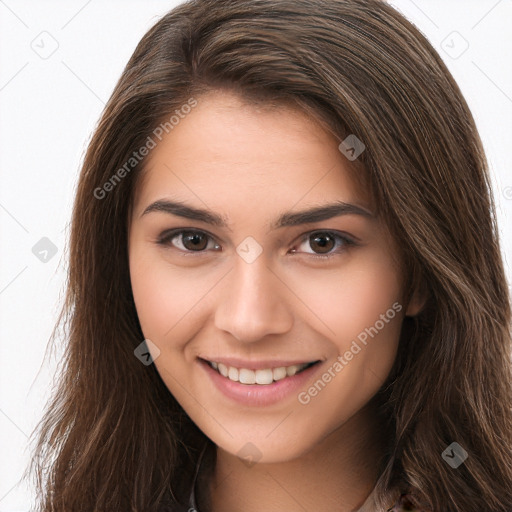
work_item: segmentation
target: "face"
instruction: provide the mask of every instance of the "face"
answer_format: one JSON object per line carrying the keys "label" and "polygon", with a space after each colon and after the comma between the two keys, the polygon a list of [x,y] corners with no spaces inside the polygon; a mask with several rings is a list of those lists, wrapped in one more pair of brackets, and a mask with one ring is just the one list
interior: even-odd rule
{"label": "face", "polygon": [[215,92],[198,98],[198,104],[153,148],[134,200],[129,229],[129,257],[132,288],[139,320],[161,378],[189,416],[215,444],[230,453],[258,457],[260,462],[279,462],[301,456],[359,412],[377,392],[394,363],[403,315],[413,313],[402,304],[403,281],[394,244],[383,223],[373,215],[373,205],[351,177],[348,161],[338,148],[339,141],[310,118],[294,109],[263,110],[247,105],[230,93]]}

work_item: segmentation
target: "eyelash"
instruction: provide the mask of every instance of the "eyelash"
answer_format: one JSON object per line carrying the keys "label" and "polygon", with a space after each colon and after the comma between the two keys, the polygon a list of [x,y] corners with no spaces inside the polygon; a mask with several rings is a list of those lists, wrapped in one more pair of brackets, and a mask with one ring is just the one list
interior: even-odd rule
{"label": "eyelash", "polygon": [[[304,234],[300,237],[298,245],[300,246],[314,234],[323,234],[333,238],[338,241],[341,241],[344,247],[340,250],[339,246],[328,253],[324,254],[310,253],[304,253],[315,258],[326,260],[340,254],[343,250],[352,246],[356,246],[359,244],[352,239],[335,231],[325,230],[315,230]],[[204,249],[200,251],[183,250],[176,247],[172,246],[171,241],[178,236],[186,233],[199,234],[203,234],[215,241],[215,237],[205,231],[194,229],[186,229],[181,228],[168,231],[166,231],[161,234],[156,243],[161,246],[169,246],[181,252],[185,256],[195,256],[203,254],[208,250]]]}

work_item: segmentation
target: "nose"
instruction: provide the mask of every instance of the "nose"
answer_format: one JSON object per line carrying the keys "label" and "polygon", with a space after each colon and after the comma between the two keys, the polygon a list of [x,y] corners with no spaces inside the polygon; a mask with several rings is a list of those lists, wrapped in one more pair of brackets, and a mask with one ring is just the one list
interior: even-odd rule
{"label": "nose", "polygon": [[283,281],[267,265],[267,260],[263,257],[259,257],[253,263],[248,263],[241,258],[236,258],[234,267],[228,275],[218,302],[215,314],[215,327],[229,333],[239,341],[246,343],[252,343],[272,334],[282,334],[288,332],[293,324],[293,317],[290,304],[286,300],[290,293]]}

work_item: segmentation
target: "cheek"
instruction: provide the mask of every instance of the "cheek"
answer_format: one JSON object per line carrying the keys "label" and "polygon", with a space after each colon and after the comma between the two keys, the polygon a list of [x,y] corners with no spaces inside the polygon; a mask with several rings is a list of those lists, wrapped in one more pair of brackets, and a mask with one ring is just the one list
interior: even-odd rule
{"label": "cheek", "polygon": [[130,248],[129,258],[131,286],[138,317],[144,336],[152,340],[161,342],[166,332],[173,328],[183,314],[185,305],[188,301],[183,290],[188,291],[191,287],[182,287],[178,277],[172,272],[170,267],[165,265],[161,258],[156,258],[152,251],[144,249],[143,242],[138,244],[136,240]]}
{"label": "cheek", "polygon": [[[315,326],[328,338],[334,341],[342,349],[362,332],[374,325],[393,305],[401,301],[401,284],[399,272],[392,260],[383,253],[375,252],[355,254],[337,269],[325,270],[310,269],[302,273],[301,278],[295,281],[297,293],[308,307],[316,315]],[[396,322],[390,323],[382,331],[382,337],[394,337],[397,333]]]}
{"label": "cheek", "polygon": [[[400,283],[396,273],[381,262],[362,270],[340,273],[316,281],[315,287],[310,289],[309,305],[323,321],[317,327],[329,340],[332,348],[324,371],[301,392],[300,403],[304,404],[304,414],[318,418],[324,431],[331,432],[362,408],[378,391],[387,378],[395,360],[403,317],[403,308],[400,302]],[[330,415],[325,414],[326,410],[332,411]]]}
{"label": "cheek", "polygon": [[219,279],[218,275],[212,272],[207,273],[198,268],[194,269],[179,268],[166,261],[164,254],[154,250],[146,249],[141,245],[130,248],[130,274],[133,296],[140,324],[145,337],[155,342],[160,348],[164,347],[169,350],[181,348],[194,334],[201,326],[200,318],[203,313],[204,298]]}
{"label": "cheek", "polygon": [[165,328],[164,323],[167,323],[167,330],[173,324],[173,315],[166,306],[174,289],[170,287],[167,278],[159,271],[159,267],[152,264],[150,260],[143,257],[143,256],[137,249],[130,251],[130,274],[132,291],[137,312],[140,324],[145,337],[151,339],[159,338],[161,331]]}
{"label": "cheek", "polygon": [[326,428],[334,427],[340,419],[345,419],[365,404],[378,390],[387,378],[395,360],[403,316],[401,301],[401,274],[392,259],[380,251],[355,256],[338,269],[324,273],[311,271],[311,276],[304,274],[301,282],[306,284],[298,292],[310,309],[316,313],[314,320],[315,328],[329,340],[332,349],[329,354],[325,377],[322,382],[310,383],[311,388],[305,390],[304,401],[310,400],[311,410],[320,415],[323,409],[330,409],[335,413],[329,418],[325,417]]}
{"label": "cheek", "polygon": [[187,381],[187,362],[184,348],[200,323],[197,316],[200,312],[198,305],[202,296],[206,293],[204,282],[191,282],[190,274],[186,274],[166,263],[162,256],[158,256],[140,246],[134,246],[130,251],[130,274],[132,291],[139,321],[145,339],[151,340],[160,351],[154,362],[155,366],[168,389],[183,407],[187,408],[188,393],[184,393],[181,383]]}

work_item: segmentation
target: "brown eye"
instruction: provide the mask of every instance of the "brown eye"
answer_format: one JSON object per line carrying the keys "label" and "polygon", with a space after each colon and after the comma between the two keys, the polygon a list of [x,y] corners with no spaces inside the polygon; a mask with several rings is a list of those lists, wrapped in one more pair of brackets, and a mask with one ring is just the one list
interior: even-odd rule
{"label": "brown eye", "polygon": [[339,255],[349,248],[358,244],[355,241],[340,233],[328,231],[316,231],[303,236],[301,241],[297,249],[292,249],[291,253],[303,253],[308,254],[313,257],[322,258],[328,258]]}
{"label": "brown eye", "polygon": [[328,253],[333,249],[336,244],[334,237],[332,237],[330,233],[316,233],[318,234],[311,235],[309,239],[311,248],[316,252],[321,253]]}
{"label": "brown eye", "polygon": [[208,240],[208,237],[204,233],[192,232],[183,232],[182,237],[182,243],[184,247],[188,250],[196,251],[200,251],[206,248]]}
{"label": "brown eye", "polygon": [[198,253],[205,252],[209,249],[218,250],[221,248],[210,235],[201,231],[185,230],[173,230],[169,232],[162,233],[157,242],[160,245],[168,246],[176,249],[184,253]]}

